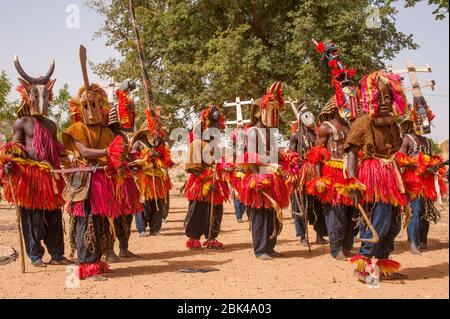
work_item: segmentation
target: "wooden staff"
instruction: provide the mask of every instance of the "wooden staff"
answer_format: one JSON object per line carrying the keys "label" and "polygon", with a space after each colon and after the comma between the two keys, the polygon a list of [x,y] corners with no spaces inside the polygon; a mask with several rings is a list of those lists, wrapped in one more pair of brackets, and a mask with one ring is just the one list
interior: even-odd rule
{"label": "wooden staff", "polygon": [[24,251],[22,234],[21,223],[20,211],[17,203],[15,195],[11,178],[11,176],[8,176],[9,182],[9,184],[15,207],[16,213],[16,218],[17,226],[19,234],[19,240],[21,256],[21,272],[25,274],[25,264]]}
{"label": "wooden staff", "polygon": [[356,236],[355,240],[357,240],[361,242],[374,243],[378,243],[379,241],[379,236],[373,225],[368,217],[367,212],[366,214],[365,210],[361,204],[358,204],[357,206],[366,223],[371,231],[373,236],[372,237],[372,238],[367,239],[361,238],[357,238]]}
{"label": "wooden staff", "polygon": [[140,36],[135,14],[135,8],[133,0],[129,0],[129,7],[135,35],[135,40],[138,52],[139,60],[141,69],[142,81],[144,87],[144,91],[145,101],[147,106],[150,110],[154,110],[154,99],[151,87],[151,83],[149,78],[148,73],[145,67],[144,51]]}
{"label": "wooden staff", "polygon": [[214,166],[212,182],[211,200],[210,207],[209,229],[208,236],[208,240],[211,239],[211,236],[214,219],[214,196],[215,188],[214,190],[215,177],[217,169],[217,165],[215,162]]}
{"label": "wooden staff", "polygon": [[311,256],[312,253],[309,240],[309,235],[308,226],[307,215],[303,205],[303,201],[300,199],[302,198],[301,195],[299,200],[298,192],[296,190],[294,193],[299,209],[302,213],[305,226],[305,233],[308,246],[308,249]]}

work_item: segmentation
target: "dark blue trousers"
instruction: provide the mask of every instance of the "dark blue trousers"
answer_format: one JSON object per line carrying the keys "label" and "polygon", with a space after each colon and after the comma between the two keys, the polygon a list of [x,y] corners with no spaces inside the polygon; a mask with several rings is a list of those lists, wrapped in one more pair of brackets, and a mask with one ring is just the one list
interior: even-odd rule
{"label": "dark blue trousers", "polygon": [[[75,217],[75,240],[77,252],[77,259],[79,264],[86,263],[94,263],[100,260],[104,252],[102,250],[102,232],[106,230],[109,231],[109,222],[107,218],[102,216],[96,215],[92,215],[92,221],[94,230],[93,234],[88,234],[89,230],[89,218],[92,213],[90,207],[90,203],[89,199],[85,201],[85,212],[84,217]],[[87,235],[91,235],[95,237],[95,239],[93,247],[87,247],[86,244],[85,238]]]}
{"label": "dark blue trousers", "polygon": [[356,222],[353,222],[353,217],[357,216],[356,208],[352,206],[340,205],[335,206],[329,205],[325,205],[325,217],[328,233],[330,245],[330,251],[332,256],[335,257],[343,250],[351,250],[354,242],[353,229],[356,225]]}
{"label": "dark blue trousers", "polygon": [[238,198],[235,198],[233,202],[234,202],[235,213],[237,220],[242,219],[243,215],[245,211],[245,206],[244,204],[240,202]]}
{"label": "dark blue trousers", "polygon": [[407,229],[408,240],[413,243],[417,246],[420,244],[427,244],[427,240],[430,224],[427,220],[424,219],[425,207],[425,201],[423,197],[417,197],[411,204],[411,218],[409,223]]}
{"label": "dark blue trousers", "polygon": [[162,225],[163,211],[163,205],[162,200],[158,200],[158,206],[155,200],[150,200],[145,202],[144,207],[144,211],[136,214],[136,227],[139,233],[145,232],[147,225],[149,226],[151,233],[158,233],[161,229]]}
{"label": "dark blue trousers", "polygon": [[[258,208],[247,207],[249,213],[251,225],[253,245],[255,256],[259,256],[263,254],[269,254],[273,252],[277,242],[277,233],[281,230],[281,226],[279,222],[276,217],[276,213],[274,209]],[[271,236],[275,231],[275,235],[272,239]]]}
{"label": "dark blue trousers", "polygon": [[119,242],[119,248],[124,250],[128,249],[129,237],[130,239],[131,232],[131,228],[133,217],[132,213],[129,215],[123,215],[119,217],[114,219],[114,225],[116,236]]}
{"label": "dark blue trousers", "polygon": [[[307,219],[310,224],[314,225],[314,229],[319,236],[324,237],[328,235],[326,224],[324,216],[323,207],[319,200],[315,196],[308,195],[306,198]],[[294,193],[291,196],[291,200],[294,223],[297,237],[306,237],[306,230],[305,226],[304,217],[299,215],[300,213],[299,205],[297,202],[297,198]],[[299,192],[298,197],[299,199],[301,195]]]}
{"label": "dark blue trousers", "polygon": [[[390,254],[394,249],[394,241],[401,229],[401,224],[399,218],[399,208],[391,205],[380,202],[376,202],[372,210],[372,216],[371,221],[380,238],[379,242],[377,244],[361,242],[360,254],[369,257],[374,257],[378,259],[388,259]],[[372,238],[372,231],[367,227],[365,223],[361,223],[360,228],[360,238]]]}
{"label": "dark blue trousers", "polygon": [[35,262],[43,258],[45,251],[41,244],[43,240],[51,257],[51,258],[58,261],[62,259],[64,255],[64,243],[62,221],[62,213],[60,209],[54,211],[36,210],[31,210],[20,207],[21,223],[26,252],[31,261]]}
{"label": "dark blue trousers", "polygon": [[208,202],[193,201],[189,201],[188,213],[185,220],[186,226],[185,233],[187,237],[199,240],[203,235],[206,239],[213,239],[217,238],[220,232],[221,225],[223,214],[223,205],[215,205],[213,208],[213,224],[211,230],[211,234],[210,238],[209,238],[210,224],[210,218],[211,204]]}

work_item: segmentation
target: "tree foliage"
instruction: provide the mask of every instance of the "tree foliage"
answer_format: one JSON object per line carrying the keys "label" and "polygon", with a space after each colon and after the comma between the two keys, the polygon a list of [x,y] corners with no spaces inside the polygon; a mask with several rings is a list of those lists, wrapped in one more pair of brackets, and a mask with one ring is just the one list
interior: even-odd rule
{"label": "tree foliage", "polygon": [[[16,118],[16,111],[18,107],[18,103],[16,102],[10,103],[7,98],[11,90],[12,85],[5,72],[3,70],[0,74],[0,134],[3,139],[7,138],[11,133],[11,128]],[[4,141],[0,141],[0,145],[1,143]]]}
{"label": "tree foliage", "polygon": [[5,109],[7,106],[8,102],[7,97],[11,90],[12,85],[5,72],[3,70],[0,74],[0,120],[3,120],[6,115],[7,117],[7,112],[6,114]]}
{"label": "tree foliage", "polygon": [[[436,7],[434,11],[433,10],[433,15],[435,15],[435,19],[438,20],[444,20],[448,14],[449,8],[449,0],[428,0],[428,5]],[[416,5],[418,3],[422,1],[420,0],[405,0],[405,7],[412,7]]]}
{"label": "tree foliage", "polygon": [[[295,98],[305,98],[316,110],[334,93],[330,83],[330,72],[320,59],[311,41],[312,37],[318,40],[330,39],[339,46],[342,57],[349,67],[358,69],[356,80],[367,72],[384,67],[383,61],[391,59],[403,48],[413,49],[417,47],[411,36],[398,31],[395,26],[395,10],[387,1],[375,0],[334,1],[290,0],[279,1],[275,0],[135,0],[137,18],[145,51],[145,57],[157,103],[161,105],[164,113],[173,115],[178,110],[187,110],[191,107],[198,111],[210,103],[221,105],[225,101],[235,100],[236,95],[246,99],[260,97],[273,81],[283,81],[285,95]],[[124,57],[120,61],[112,59],[97,66],[96,71],[103,77],[113,76],[118,82],[126,78],[139,79],[140,72],[134,37],[131,26],[127,0],[88,0],[88,5],[104,16],[104,23],[95,35],[107,37],[107,45],[114,47]],[[369,5],[378,5],[381,9],[381,24],[375,28],[367,23],[368,15],[366,10]],[[294,119],[292,111],[286,106],[282,118],[287,122]],[[227,115],[234,118],[235,114],[230,109]]]}
{"label": "tree foliage", "polygon": [[49,117],[56,122],[57,126],[61,131],[65,131],[70,125],[70,108],[69,110],[71,94],[70,93],[68,84],[64,84],[62,88],[59,90],[57,95],[53,99],[51,107],[49,111]]}

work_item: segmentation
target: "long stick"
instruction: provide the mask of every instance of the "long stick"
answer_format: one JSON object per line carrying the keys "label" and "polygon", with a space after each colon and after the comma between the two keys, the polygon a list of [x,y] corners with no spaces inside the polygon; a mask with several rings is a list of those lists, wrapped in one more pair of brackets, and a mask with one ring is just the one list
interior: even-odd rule
{"label": "long stick", "polygon": [[308,248],[310,255],[312,254],[310,245],[309,238],[308,223],[306,213],[303,205],[303,201],[301,199],[301,195],[299,200],[298,192],[296,190],[294,193],[297,203],[297,204],[303,215],[303,216],[305,227],[306,241],[307,239]]}
{"label": "long stick", "polygon": [[146,105],[150,110],[154,110],[154,100],[149,77],[147,71],[145,67],[144,51],[140,36],[135,14],[135,8],[133,0],[129,0],[129,7],[131,15],[135,36],[135,40],[138,52],[139,59],[141,70],[142,80],[144,88],[144,93]]}
{"label": "long stick", "polygon": [[379,241],[379,236],[373,225],[368,217],[368,216],[365,211],[365,210],[361,204],[358,204],[358,208],[365,221],[372,233],[373,237],[368,239],[360,238],[356,238],[354,239],[363,242],[374,243],[378,243]]}
{"label": "long stick", "polygon": [[215,176],[216,174],[217,164],[214,164],[213,176],[212,181],[211,203],[210,206],[210,220],[209,227],[208,240],[211,239],[211,236],[214,218],[214,190]]}
{"label": "long stick", "polygon": [[22,234],[21,223],[20,212],[16,199],[15,195],[11,178],[11,176],[8,176],[9,182],[9,184],[15,207],[16,213],[16,219],[19,236],[19,240],[21,256],[21,269],[22,273],[25,273],[25,264],[24,251]]}

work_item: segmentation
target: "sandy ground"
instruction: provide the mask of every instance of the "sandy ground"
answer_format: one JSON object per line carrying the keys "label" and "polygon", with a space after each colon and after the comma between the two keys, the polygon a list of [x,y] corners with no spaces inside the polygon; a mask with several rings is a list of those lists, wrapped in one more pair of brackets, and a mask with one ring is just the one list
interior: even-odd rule
{"label": "sandy ground", "polygon": [[[183,223],[188,203],[173,189],[168,223],[163,225],[162,233],[166,236],[140,238],[134,226],[130,241],[130,250],[140,255],[141,259],[132,259],[111,265],[112,272],[105,275],[108,279],[100,282],[90,280],[82,281],[79,288],[66,288],[66,281],[69,274],[64,266],[49,266],[45,268],[33,268],[26,259],[27,274],[20,273],[20,259],[0,267],[0,298],[208,298],[449,298],[449,268],[448,211],[442,213],[443,217],[439,224],[431,226],[429,244],[431,249],[415,257],[409,253],[404,229],[397,238],[396,249],[392,257],[402,263],[401,273],[406,275],[406,279],[381,283],[379,289],[370,289],[355,279],[352,273],[354,267],[347,262],[339,262],[331,259],[328,246],[312,245],[312,254],[298,244],[289,211],[285,211],[284,229],[275,248],[286,256],[272,261],[259,261],[253,256],[252,244],[247,222],[237,224],[231,204],[226,205],[221,234],[219,238],[226,246],[222,251],[190,251],[186,249]],[[17,231],[15,225],[15,211],[3,202],[0,208],[0,245],[11,246],[18,250]],[[201,273],[179,273],[178,269],[215,267],[217,272]],[[43,261],[50,260],[47,254]]]}

